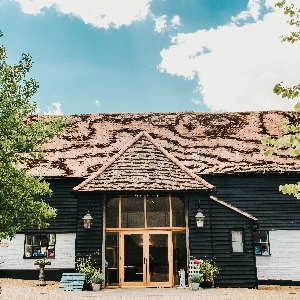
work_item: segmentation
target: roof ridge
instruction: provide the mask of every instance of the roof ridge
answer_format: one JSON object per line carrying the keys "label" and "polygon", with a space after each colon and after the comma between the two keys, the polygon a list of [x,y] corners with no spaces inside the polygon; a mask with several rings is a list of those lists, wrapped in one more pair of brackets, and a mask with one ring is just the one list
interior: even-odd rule
{"label": "roof ridge", "polygon": [[214,201],[219,203],[239,213],[247,217],[256,221],[258,220],[257,218],[250,214],[230,204],[213,196],[210,196],[210,199],[214,200]]}
{"label": "roof ridge", "polygon": [[144,136],[160,151],[169,159],[182,170],[195,180],[197,181],[209,189],[214,189],[215,187],[200,177],[195,174],[187,168],[177,159],[165,149],[161,146],[150,136],[148,132],[144,131],[141,131],[141,132],[137,134],[131,142],[126,145],[117,153],[105,164],[97,171],[91,175],[85,180],[81,183],[75,187],[74,186],[73,191],[77,191],[81,188],[83,187],[95,178],[102,173],[110,166],[128,149],[137,141],[143,136]]}

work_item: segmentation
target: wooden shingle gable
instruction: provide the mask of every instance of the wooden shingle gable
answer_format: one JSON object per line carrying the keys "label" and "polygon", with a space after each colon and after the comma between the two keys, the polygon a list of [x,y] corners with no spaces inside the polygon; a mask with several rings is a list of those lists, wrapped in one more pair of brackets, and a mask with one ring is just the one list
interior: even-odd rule
{"label": "wooden shingle gable", "polygon": [[97,171],[72,190],[77,191],[107,191],[154,190],[210,190],[215,188],[210,184],[200,177],[195,174],[187,168],[177,159],[161,146],[146,132],[142,131],[129,143],[125,146]]}

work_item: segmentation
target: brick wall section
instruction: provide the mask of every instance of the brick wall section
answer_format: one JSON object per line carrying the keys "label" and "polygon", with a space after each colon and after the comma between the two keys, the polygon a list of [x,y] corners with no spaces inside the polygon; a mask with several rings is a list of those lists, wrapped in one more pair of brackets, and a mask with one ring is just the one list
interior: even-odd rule
{"label": "brick wall section", "polygon": [[[25,234],[18,234],[11,241],[7,240],[2,240],[0,246],[0,269],[25,269],[29,270],[38,268],[34,264],[35,259],[23,259],[24,249],[24,242]],[[45,267],[48,269],[53,269],[74,268],[75,260],[75,233],[71,233],[67,234],[57,234],[56,237],[55,253],[56,257],[53,259],[51,259],[51,265]]]}

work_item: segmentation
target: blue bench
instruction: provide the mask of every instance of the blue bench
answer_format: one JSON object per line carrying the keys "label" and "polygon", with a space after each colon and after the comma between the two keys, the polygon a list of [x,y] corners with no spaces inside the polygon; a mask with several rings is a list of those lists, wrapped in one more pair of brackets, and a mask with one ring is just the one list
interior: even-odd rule
{"label": "blue bench", "polygon": [[83,285],[85,281],[85,274],[79,273],[63,273],[62,276],[59,287],[59,290],[72,291],[82,291]]}

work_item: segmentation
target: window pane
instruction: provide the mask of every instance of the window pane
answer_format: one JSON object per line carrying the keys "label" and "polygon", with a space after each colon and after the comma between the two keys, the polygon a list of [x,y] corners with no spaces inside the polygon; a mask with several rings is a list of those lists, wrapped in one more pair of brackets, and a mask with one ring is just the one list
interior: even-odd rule
{"label": "window pane", "polygon": [[114,198],[109,201],[108,201],[106,209],[106,227],[109,228],[118,228],[119,226],[119,217],[118,219],[119,213],[119,198]]}
{"label": "window pane", "polygon": [[267,231],[260,231],[261,242],[267,242],[268,234],[267,236]]}
{"label": "window pane", "polygon": [[243,242],[243,232],[242,230],[239,230],[235,231],[231,231],[232,241],[232,252],[239,252],[239,253],[244,251]]}
{"label": "window pane", "polygon": [[253,234],[254,243],[259,243],[260,241],[260,231],[254,231]]}
{"label": "window pane", "polygon": [[34,234],[32,235],[25,235],[24,257],[25,258],[30,258],[45,257],[54,258],[55,256],[55,249],[56,235],[54,234]]}
{"label": "window pane", "polygon": [[175,227],[185,227],[185,209],[184,202],[180,200],[180,199],[176,197],[172,197],[172,226]]}
{"label": "window pane", "polygon": [[170,210],[169,201],[168,197],[147,197],[146,206],[147,222],[147,226],[150,227],[169,227],[170,225]]}
{"label": "window pane", "polygon": [[122,200],[122,210],[121,227],[124,228],[138,228],[142,227],[143,228],[145,227],[144,220],[144,199],[141,195],[141,197],[137,196],[138,197],[123,197]]}

